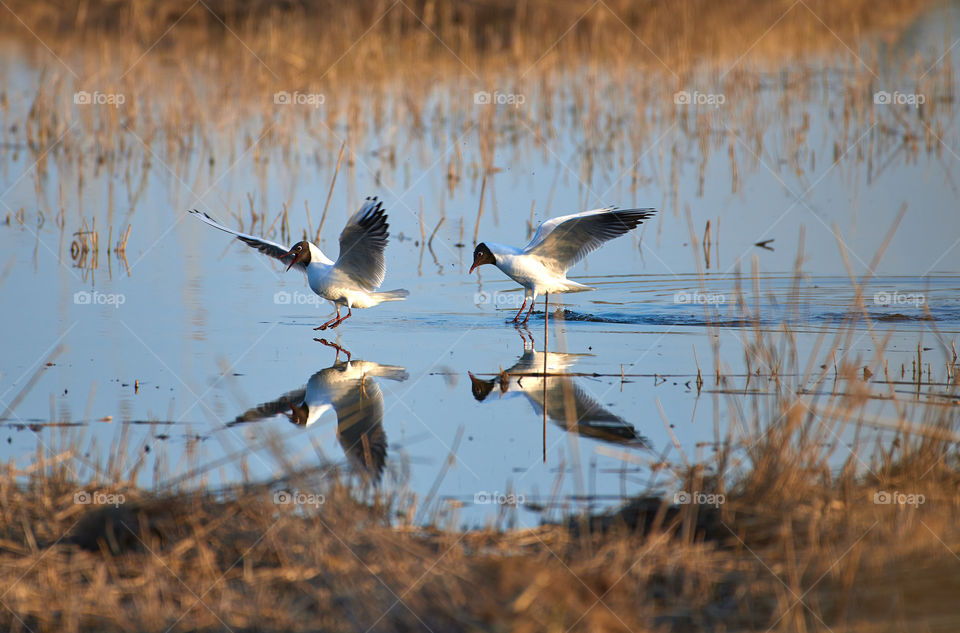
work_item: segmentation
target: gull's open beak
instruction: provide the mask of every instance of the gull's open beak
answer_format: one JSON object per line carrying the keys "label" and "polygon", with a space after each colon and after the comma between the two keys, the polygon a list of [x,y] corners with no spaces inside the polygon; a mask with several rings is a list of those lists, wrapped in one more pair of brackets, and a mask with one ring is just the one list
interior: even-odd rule
{"label": "gull's open beak", "polygon": [[[287,267],[285,272],[290,270],[290,269],[296,262],[295,258],[293,258]],[[282,256],[284,258],[290,256],[288,257],[292,257],[294,256],[293,251],[293,249],[292,249]]]}

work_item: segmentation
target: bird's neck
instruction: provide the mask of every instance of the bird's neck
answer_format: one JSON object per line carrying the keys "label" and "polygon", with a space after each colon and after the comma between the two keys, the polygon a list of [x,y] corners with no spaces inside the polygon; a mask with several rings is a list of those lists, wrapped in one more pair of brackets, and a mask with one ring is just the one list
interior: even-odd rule
{"label": "bird's neck", "polygon": [[492,254],[497,255],[516,255],[521,253],[521,249],[512,246],[493,243],[489,242],[485,242],[485,243]]}
{"label": "bird's neck", "polygon": [[324,253],[316,246],[312,243],[308,243],[310,251],[311,258],[309,263],[314,263],[332,265],[334,262],[324,255]]}

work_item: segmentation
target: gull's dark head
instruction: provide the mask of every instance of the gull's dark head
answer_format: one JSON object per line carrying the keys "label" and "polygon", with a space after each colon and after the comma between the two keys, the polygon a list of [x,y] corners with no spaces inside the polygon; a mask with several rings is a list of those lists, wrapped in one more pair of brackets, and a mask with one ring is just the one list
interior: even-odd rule
{"label": "gull's dark head", "polygon": [[480,402],[484,401],[493,389],[497,381],[496,379],[490,380],[486,380],[480,379],[473,375],[472,372],[468,372],[471,382],[471,390],[475,399]]}
{"label": "gull's dark head", "polygon": [[285,415],[291,422],[300,426],[305,426],[309,417],[309,408],[306,403],[296,404],[290,403],[291,413]]}
{"label": "gull's dark head", "polygon": [[292,257],[292,261],[288,264],[287,271],[296,264],[301,263],[305,265],[309,264],[311,260],[311,255],[308,241],[300,241],[291,248],[282,258]]}
{"label": "gull's dark head", "polygon": [[474,258],[473,263],[469,271],[470,274],[479,266],[485,264],[496,264],[496,259],[495,257],[489,248],[485,243],[479,243],[476,247],[474,253]]}

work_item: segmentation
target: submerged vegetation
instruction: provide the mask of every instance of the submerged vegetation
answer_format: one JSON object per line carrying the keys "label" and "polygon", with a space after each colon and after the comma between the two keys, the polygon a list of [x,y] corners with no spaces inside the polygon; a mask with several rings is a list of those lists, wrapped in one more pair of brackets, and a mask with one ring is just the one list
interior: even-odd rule
{"label": "submerged vegetation", "polygon": [[[635,163],[627,181],[635,188],[654,172],[669,200],[681,162],[694,158],[702,172],[714,154],[729,155],[733,166],[731,187],[736,192],[740,162],[756,167],[773,135],[791,170],[801,174],[820,162],[837,160],[856,143],[859,159],[881,166],[896,154],[941,153],[954,136],[952,66],[938,41],[900,70],[913,83],[898,87],[930,95],[922,107],[906,113],[874,107],[874,92],[895,88],[878,84],[878,72],[894,56],[905,25],[929,3],[905,1],[713,2],[594,3],[444,3],[366,2],[322,8],[262,2],[141,3],[120,7],[113,3],[11,3],[8,9],[20,19],[5,22],[11,50],[28,56],[43,78],[40,86],[20,85],[10,77],[4,87],[5,142],[33,153],[42,174],[49,160],[75,162],[80,192],[91,171],[108,170],[123,177],[135,203],[143,169],[160,160],[186,185],[200,179],[204,165],[230,164],[251,153],[264,179],[270,160],[333,164],[343,143],[348,144],[347,164],[380,172],[388,183],[409,177],[398,173],[397,158],[410,155],[432,165],[434,152],[467,136],[479,139],[477,155],[453,154],[445,170],[451,192],[465,177],[474,183],[503,169],[494,158],[499,148],[549,153],[558,137],[570,134],[581,150],[570,165],[590,187],[598,171]],[[722,98],[715,108],[678,108],[677,94]],[[811,128],[809,109],[829,100],[832,120]],[[645,155],[653,143],[676,128],[658,157]],[[773,121],[759,104],[773,99],[783,113]],[[832,155],[814,154],[822,141]],[[864,50],[850,51],[852,41],[864,43]],[[574,80],[590,90],[570,91]],[[858,145],[867,128],[870,141]]]}
{"label": "submerged vegetation", "polygon": [[[10,53],[27,58],[39,83],[22,83],[18,74],[3,78],[3,144],[32,158],[38,221],[52,218],[67,231],[91,223],[89,197],[109,177],[109,206],[99,225],[119,234],[126,230],[143,198],[151,170],[161,169],[185,195],[204,199],[239,162],[251,160],[256,186],[218,200],[215,211],[250,229],[282,231],[292,210],[300,216],[306,202],[287,196],[283,207],[267,200],[268,185],[279,177],[289,189],[301,170],[344,168],[350,187],[357,171],[374,174],[384,188],[404,191],[424,178],[411,170],[438,167],[444,178],[431,178],[433,215],[420,220],[462,244],[474,219],[464,212],[446,223],[447,206],[466,196],[497,213],[496,177],[513,161],[539,156],[562,163],[562,175],[579,178],[581,206],[601,204],[612,191],[626,197],[653,188],[661,198],[650,202],[681,217],[680,175],[692,168],[699,172],[696,196],[703,197],[707,170],[718,161],[729,165],[729,192],[737,194],[748,172],[770,170],[783,182],[804,189],[823,166],[849,161],[866,166],[868,182],[921,156],[948,160],[958,139],[954,125],[956,85],[946,42],[936,42],[906,60],[897,57],[905,26],[932,3],[904,1],[722,2],[635,3],[366,2],[318,7],[297,2],[63,3],[10,3],[5,23]],[[924,103],[909,109],[884,107],[876,94],[924,94]],[[6,205],[6,221],[31,224],[20,206]],[[896,60],[897,85],[886,85],[878,74]],[[114,218],[115,197],[128,211]],[[417,216],[415,205],[401,201],[407,211]],[[60,177],[44,178],[53,165]]]}

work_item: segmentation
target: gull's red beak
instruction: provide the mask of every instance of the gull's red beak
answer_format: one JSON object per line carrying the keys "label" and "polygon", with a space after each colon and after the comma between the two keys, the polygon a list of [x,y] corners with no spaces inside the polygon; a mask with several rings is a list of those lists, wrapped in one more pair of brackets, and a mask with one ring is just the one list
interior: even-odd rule
{"label": "gull's red beak", "polygon": [[282,258],[291,257],[293,258],[290,263],[287,267],[285,272],[290,270],[290,269],[296,262],[296,260],[294,256],[294,250],[292,249],[282,256]]}
{"label": "gull's red beak", "polygon": [[472,273],[478,265],[479,264],[475,261],[469,270],[468,274],[472,274]]}

